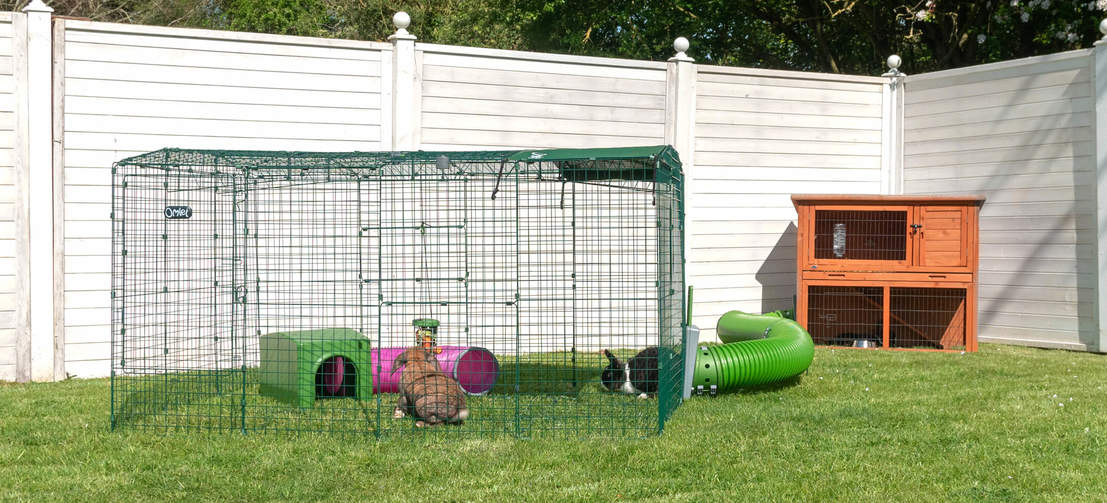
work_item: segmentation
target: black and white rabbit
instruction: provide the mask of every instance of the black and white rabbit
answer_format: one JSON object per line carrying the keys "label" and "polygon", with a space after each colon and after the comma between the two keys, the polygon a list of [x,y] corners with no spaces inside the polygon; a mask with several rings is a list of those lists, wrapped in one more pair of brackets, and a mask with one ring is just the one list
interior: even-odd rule
{"label": "black and white rabbit", "polygon": [[608,350],[604,348],[603,353],[609,361],[609,365],[602,371],[601,378],[604,387],[613,392],[622,392],[627,394],[636,395],[641,399],[645,399],[656,393],[658,388],[658,347],[647,347],[626,362],[620,360]]}

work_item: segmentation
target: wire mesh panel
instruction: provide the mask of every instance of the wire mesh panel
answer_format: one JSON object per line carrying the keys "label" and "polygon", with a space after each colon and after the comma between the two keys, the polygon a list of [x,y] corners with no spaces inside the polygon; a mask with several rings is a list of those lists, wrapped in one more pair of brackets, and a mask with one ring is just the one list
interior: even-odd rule
{"label": "wire mesh panel", "polygon": [[966,291],[962,288],[912,288],[892,287],[890,291],[890,317],[891,323],[890,346],[905,348],[934,348],[945,349],[964,348],[965,342]]}
{"label": "wire mesh panel", "polygon": [[876,261],[901,261],[906,259],[907,247],[907,230],[908,218],[906,210],[815,210],[815,222],[814,251],[816,259],[830,259]]}
{"label": "wire mesh panel", "polygon": [[235,301],[235,291],[245,282],[235,236],[235,192],[242,181],[236,175],[214,172],[117,169],[113,201],[112,353],[114,382],[112,399],[115,418],[138,426],[165,427],[181,424],[208,425],[219,429],[240,426],[241,412],[228,406],[228,397],[242,393],[244,312],[241,304]]}
{"label": "wire mesh panel", "polygon": [[808,286],[808,331],[816,343],[821,344],[867,347],[880,347],[883,343],[883,314],[884,296],[882,287],[845,286]]}
{"label": "wire mesh panel", "polygon": [[[679,403],[684,309],[682,178],[674,151],[666,147],[580,151],[408,153],[312,153],[163,150],[124,160],[113,169],[112,427],[254,431],[318,431],[386,437],[421,435],[503,435],[656,434]],[[625,361],[646,353],[649,369],[633,385],[653,400],[611,392],[599,380],[609,361],[604,350]]]}

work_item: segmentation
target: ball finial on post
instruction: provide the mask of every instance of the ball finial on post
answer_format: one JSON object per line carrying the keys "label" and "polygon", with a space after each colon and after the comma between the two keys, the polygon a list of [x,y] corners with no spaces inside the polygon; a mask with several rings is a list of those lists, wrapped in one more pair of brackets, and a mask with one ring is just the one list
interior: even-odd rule
{"label": "ball finial on post", "polygon": [[669,61],[692,61],[692,59],[687,56],[685,52],[690,47],[690,43],[688,39],[682,36],[675,39],[672,46],[676,53]]}
{"label": "ball finial on post", "polygon": [[902,62],[900,56],[893,54],[888,57],[886,63],[890,70],[894,71],[898,71],[898,69]]}
{"label": "ball finial on post", "polygon": [[1107,41],[1107,18],[1105,18],[1099,23],[1098,27],[1101,34],[1104,35],[1103,39]]}
{"label": "ball finial on post", "polygon": [[674,40],[673,44],[673,48],[679,53],[684,53],[690,46],[688,39],[684,37],[679,37]]}
{"label": "ball finial on post", "polygon": [[25,13],[32,12],[44,12],[49,13],[55,11],[47,5],[41,0],[31,0],[21,11]]}
{"label": "ball finial on post", "polygon": [[408,33],[406,29],[410,24],[411,20],[409,14],[403,11],[397,11],[392,18],[392,21],[397,30],[397,34],[404,35]]}
{"label": "ball finial on post", "polygon": [[885,60],[889,70],[881,76],[889,78],[889,85],[893,89],[897,88],[900,83],[907,75],[898,70],[902,63],[901,57],[895,54],[892,54]]}

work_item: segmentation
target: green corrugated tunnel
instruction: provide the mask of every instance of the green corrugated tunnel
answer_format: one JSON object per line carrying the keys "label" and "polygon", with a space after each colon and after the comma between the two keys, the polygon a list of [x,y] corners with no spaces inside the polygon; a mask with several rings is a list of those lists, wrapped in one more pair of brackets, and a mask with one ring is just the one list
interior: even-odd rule
{"label": "green corrugated tunnel", "polygon": [[717,325],[717,336],[726,344],[698,347],[696,365],[692,384],[694,389],[707,391],[722,392],[772,383],[793,377],[805,371],[812,362],[814,354],[814,343],[807,331],[780,311],[758,315],[731,310],[721,317]]}

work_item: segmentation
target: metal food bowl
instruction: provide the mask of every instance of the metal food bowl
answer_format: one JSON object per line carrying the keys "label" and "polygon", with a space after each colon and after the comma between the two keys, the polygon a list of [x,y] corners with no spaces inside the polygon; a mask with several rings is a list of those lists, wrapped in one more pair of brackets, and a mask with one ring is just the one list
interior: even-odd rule
{"label": "metal food bowl", "polygon": [[878,348],[882,346],[880,342],[875,340],[869,339],[856,339],[853,343],[853,347],[858,348]]}

